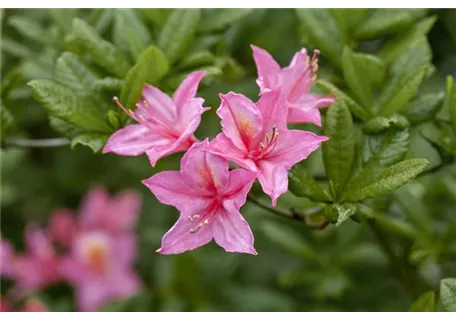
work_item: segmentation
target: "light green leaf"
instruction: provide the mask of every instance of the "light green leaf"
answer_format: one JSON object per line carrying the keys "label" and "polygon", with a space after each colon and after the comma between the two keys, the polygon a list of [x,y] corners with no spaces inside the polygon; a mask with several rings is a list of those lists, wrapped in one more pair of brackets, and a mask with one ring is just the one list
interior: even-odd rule
{"label": "light green leaf", "polygon": [[111,92],[116,92],[120,91],[123,85],[124,81],[116,78],[108,77],[106,77],[102,79],[97,79],[93,84],[93,89],[96,90],[103,90]]}
{"label": "light green leaf", "polygon": [[419,174],[430,163],[425,159],[409,159],[398,163],[377,173],[373,176],[367,176],[358,183],[349,184],[345,193],[342,197],[343,200],[355,202],[388,194],[402,186]]}
{"label": "light green leaf", "polygon": [[148,20],[152,22],[153,25],[159,29],[160,29],[164,26],[174,9],[168,8],[156,8],[152,9],[141,9],[142,13],[145,15]]}
{"label": "light green leaf", "polygon": [[326,218],[330,221],[335,222],[336,226],[340,226],[342,223],[346,221],[356,212],[357,208],[356,204],[350,203],[346,203],[340,204],[336,203],[330,205],[325,208],[325,212],[324,213]]}
{"label": "light green leaf", "polygon": [[413,24],[413,22],[426,15],[427,11],[426,9],[376,9],[374,13],[360,25],[358,27],[354,36],[358,39],[364,39],[377,38],[383,35],[399,31],[404,29]]}
{"label": "light green leaf", "polygon": [[194,39],[196,29],[200,22],[201,16],[201,9],[177,9],[173,11],[163,27],[158,40],[158,45],[163,51],[170,62],[173,63],[179,60],[185,53],[191,43]]}
{"label": "light green leaf", "polygon": [[88,95],[93,88],[94,84],[97,79],[97,77],[88,67],[83,64],[77,56],[73,54],[68,52],[64,52],[57,60],[55,74],[55,80],[60,83],[64,85],[70,89],[74,92],[79,95]]}
{"label": "light green leaf", "polygon": [[440,281],[440,300],[444,310],[450,312],[456,312],[456,278],[447,278]]}
{"label": "light green leaf", "polygon": [[450,115],[450,119],[452,124],[453,132],[456,136],[456,86],[454,82],[454,78],[452,76],[448,76],[446,80],[446,93],[444,105],[444,109],[448,110]]}
{"label": "light green leaf", "polygon": [[410,134],[409,129],[403,129],[401,130],[390,130],[384,134],[380,134],[373,136],[368,136],[365,141],[364,154],[364,162],[369,163],[369,162],[382,165],[383,166],[388,166],[394,164],[403,159],[406,153],[408,152],[410,144]]}
{"label": "light green leaf", "polygon": [[434,312],[435,310],[435,295],[434,291],[429,291],[420,296],[412,305],[409,310],[409,312]]}
{"label": "light green leaf", "polygon": [[376,116],[374,117],[364,124],[362,128],[364,133],[371,134],[376,134],[384,131],[389,128],[393,128],[402,129],[410,127],[409,121],[403,115],[397,114],[393,114],[392,116],[388,117]]}
{"label": "light green leaf", "polygon": [[88,23],[95,28],[99,34],[101,34],[105,33],[110,26],[114,18],[115,10],[117,9],[96,8],[94,9],[93,9],[88,19]]}
{"label": "light green leaf", "polygon": [[312,176],[301,164],[297,164],[290,170],[288,174],[289,178],[289,188],[292,193],[299,197],[307,197],[313,200],[318,201],[327,201],[332,200],[326,190],[322,189],[315,180],[314,180]]}
{"label": "light green leaf", "polygon": [[442,102],[444,97],[444,93],[432,93],[430,94],[424,94],[419,96],[415,99],[410,102],[405,106],[401,112],[409,120],[411,124],[416,125],[433,119],[442,106]]}
{"label": "light green leaf", "polygon": [[209,33],[221,30],[227,26],[243,18],[249,14],[253,9],[246,9],[248,8],[238,9],[223,8],[221,9],[203,9],[201,22],[197,30],[201,33]]}
{"label": "light green leaf", "polygon": [[79,18],[75,18],[73,21],[73,26],[71,36],[74,40],[83,46],[90,54],[92,58],[98,65],[117,77],[122,78],[125,76],[129,69],[129,62],[121,51],[111,43],[105,40],[99,35],[95,29]]}
{"label": "light green leaf", "polygon": [[423,36],[416,41],[399,56],[395,59],[391,66],[389,71],[391,76],[401,76],[413,74],[422,67],[427,65],[431,63],[432,57],[432,51],[426,37]]}
{"label": "light green leaf", "polygon": [[344,39],[342,31],[337,24],[336,20],[331,14],[328,9],[309,9],[296,9],[299,25],[299,27],[303,30],[314,47],[319,49],[323,54],[326,57],[339,67],[341,64],[341,58],[344,44],[343,39]]}
{"label": "light green leaf", "polygon": [[48,44],[52,42],[53,40],[50,33],[42,27],[42,25],[36,21],[25,16],[21,16],[17,15],[12,17],[8,19],[8,23],[12,26],[21,34],[26,38],[37,43],[43,43]]}
{"label": "light green leaf", "polygon": [[333,15],[340,26],[344,29],[347,39],[350,39],[353,33],[361,22],[365,20],[366,17],[371,9],[363,8],[336,8],[334,9],[330,9],[330,11]]}
{"label": "light green leaf", "polygon": [[71,124],[88,131],[102,133],[111,133],[112,130],[105,120],[105,114],[98,106],[90,105],[84,100],[80,98],[68,88],[52,81],[46,80],[33,80],[27,84],[32,87],[33,95],[43,106],[51,116],[57,117]]}
{"label": "light green leaf", "polygon": [[147,83],[154,85],[168,73],[169,69],[169,63],[162,51],[158,48],[152,45],[151,45],[142,53],[138,59],[138,62],[129,70],[121,92],[121,102],[128,108],[133,108],[140,98],[144,84]]}
{"label": "light green leaf", "polygon": [[49,9],[49,12],[56,25],[60,27],[62,31],[64,31],[65,34],[70,32],[72,27],[72,23],[73,19],[77,17],[80,9],[72,8],[66,8],[64,9]]}
{"label": "light green leaf", "polygon": [[179,66],[178,64],[177,69],[183,70],[186,69],[192,69],[201,66],[214,64],[215,60],[215,58],[213,54],[209,51],[207,50],[203,50],[205,51],[199,51],[191,53],[186,57],[180,61]]}
{"label": "light green leaf", "polygon": [[103,147],[106,143],[106,142],[109,137],[109,135],[94,134],[82,134],[73,138],[71,142],[71,146],[73,149],[78,145],[82,145],[91,148],[94,153],[98,153]]}
{"label": "light green leaf", "polygon": [[316,83],[317,86],[326,92],[335,94],[337,98],[336,100],[344,100],[350,110],[355,116],[364,121],[368,120],[370,118],[370,114],[356,102],[352,98],[347,95],[341,90],[331,83],[323,80],[318,80]]}
{"label": "light green leaf", "polygon": [[343,100],[336,100],[334,104],[327,110],[324,126],[324,134],[330,139],[323,143],[323,159],[326,173],[329,179],[333,196],[336,200],[343,190],[348,179],[351,174],[353,160],[355,149],[355,143],[352,117],[348,108]]}

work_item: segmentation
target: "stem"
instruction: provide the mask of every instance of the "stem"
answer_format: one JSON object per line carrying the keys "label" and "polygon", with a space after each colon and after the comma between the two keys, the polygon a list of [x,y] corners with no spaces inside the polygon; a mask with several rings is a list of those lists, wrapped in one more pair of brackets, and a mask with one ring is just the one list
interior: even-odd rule
{"label": "stem", "polygon": [[27,148],[40,148],[59,147],[69,145],[70,143],[69,139],[65,138],[61,138],[39,139],[25,139],[19,138],[9,137],[5,139],[5,144],[8,146]]}

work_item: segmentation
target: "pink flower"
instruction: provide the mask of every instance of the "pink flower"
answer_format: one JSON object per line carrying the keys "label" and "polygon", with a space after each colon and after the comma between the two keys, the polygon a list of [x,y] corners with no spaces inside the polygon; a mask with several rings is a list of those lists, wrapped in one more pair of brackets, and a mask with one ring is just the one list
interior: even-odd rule
{"label": "pink flower", "polygon": [[0,239],[0,276],[4,276],[9,278],[13,276],[14,268],[13,269],[14,257],[14,249],[10,242],[6,240],[2,239]]}
{"label": "pink flower", "polygon": [[74,239],[71,252],[68,256],[63,258],[60,266],[60,270],[64,278],[74,285],[76,289],[76,296],[78,309],[82,311],[94,311],[100,308],[107,302],[120,299],[124,299],[138,292],[141,287],[140,281],[132,269],[132,265],[135,258],[136,247],[135,236],[128,234],[118,235],[114,235],[101,231],[80,232]]}
{"label": "pink flower", "polygon": [[47,312],[51,311],[43,304],[43,302],[36,298],[28,298],[22,310],[20,311],[25,312]]}
{"label": "pink flower", "polygon": [[64,247],[68,247],[70,245],[73,238],[78,230],[77,222],[73,214],[70,210],[66,209],[60,209],[53,213],[49,224],[50,232],[51,237],[54,241]]}
{"label": "pink flower", "polygon": [[10,306],[8,302],[4,297],[0,297],[0,312],[12,312],[12,308]]}
{"label": "pink flower", "polygon": [[242,169],[228,170],[228,163],[221,157],[202,151],[208,144],[207,140],[200,143],[195,143],[182,158],[180,171],[167,171],[156,174],[143,182],[162,203],[176,207],[180,212],[180,217],[173,227],[166,233],[162,240],[162,247],[156,251],[162,254],[176,254],[195,249],[206,244],[214,239],[216,243],[228,252],[237,252],[253,254],[257,254],[253,246],[254,238],[249,226],[238,209],[245,204],[247,194],[255,179],[256,174]]}
{"label": "pink flower", "polygon": [[318,95],[309,93],[310,88],[316,79],[316,74],[318,67],[318,57],[319,51],[315,50],[310,60],[305,49],[302,49],[294,55],[293,59],[288,67],[282,68],[267,51],[251,44],[254,60],[257,67],[258,75],[257,82],[260,88],[260,95],[275,89],[280,88],[285,96],[288,104],[288,123],[313,123],[321,127],[321,118],[319,109],[328,106],[334,102],[335,98],[333,95]]}
{"label": "pink flower", "polygon": [[103,153],[113,152],[120,155],[135,156],[146,152],[153,167],[159,159],[167,155],[186,150],[197,140],[193,135],[200,123],[202,113],[210,109],[201,107],[205,99],[195,97],[200,82],[206,72],[193,72],[182,82],[174,94],[172,99],[160,90],[148,84],[144,86],[141,99],[134,112],[126,110],[115,97],[116,103],[131,117],[138,122],[119,130],[112,135],[103,149]]}
{"label": "pink flower", "polygon": [[25,254],[15,257],[13,267],[14,269],[13,276],[17,283],[20,290],[34,290],[42,288],[61,279],[58,271],[59,259],[56,254],[50,240],[44,231],[30,226],[26,231],[26,250]]}
{"label": "pink flower", "polygon": [[264,93],[256,105],[243,95],[230,92],[226,95],[220,95],[222,102],[217,112],[221,119],[222,131],[205,149],[207,151],[232,161],[244,168],[258,173],[258,179],[265,193],[269,195],[275,205],[278,197],[287,191],[288,185],[287,171],[295,164],[308,157],[308,155],[319,147],[322,141],[327,141],[326,137],[316,135],[310,132],[298,130],[288,130],[286,125],[287,113],[287,107],[283,96],[279,89]]}

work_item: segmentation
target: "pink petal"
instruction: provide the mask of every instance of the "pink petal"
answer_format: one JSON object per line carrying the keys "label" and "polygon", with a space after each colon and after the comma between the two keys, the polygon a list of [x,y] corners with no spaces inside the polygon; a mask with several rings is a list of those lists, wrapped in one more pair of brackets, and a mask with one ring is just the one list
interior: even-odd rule
{"label": "pink petal", "polygon": [[111,283],[111,289],[110,295],[112,298],[112,300],[122,300],[127,299],[137,293],[141,290],[141,282],[138,276],[131,270],[127,269],[113,275]]}
{"label": "pink petal", "polygon": [[141,154],[154,147],[160,147],[160,146],[172,144],[173,140],[170,138],[151,131],[149,128],[139,124],[132,124],[115,132],[108,140],[103,150],[103,153],[112,152],[119,155],[130,156],[136,156]]}
{"label": "pink petal", "polygon": [[78,285],[83,283],[91,276],[90,272],[82,262],[82,261],[72,256],[67,256],[60,259],[59,271],[62,275],[63,278],[74,285]]}
{"label": "pink petal", "polygon": [[319,136],[311,132],[296,130],[288,130],[279,135],[278,142],[274,150],[263,160],[283,166],[287,169],[306,158],[319,147],[321,143],[328,140],[328,138],[323,136]]}
{"label": "pink petal", "polygon": [[139,193],[133,190],[129,190],[123,192],[112,199],[111,200],[109,205],[110,211],[108,223],[111,231],[116,232],[122,232],[129,231],[133,230],[138,216],[141,203],[141,197]]}
{"label": "pink petal", "polygon": [[232,142],[224,133],[219,133],[204,149],[207,151],[214,154],[225,158],[226,159],[234,162],[242,167],[252,171],[256,171],[257,169],[255,162],[248,158],[245,152],[237,148]]}
{"label": "pink petal", "polygon": [[173,96],[173,100],[174,104],[177,108],[177,114],[183,113],[183,110],[181,110],[189,100],[195,98],[198,88],[200,82],[207,72],[204,71],[197,71],[189,74],[183,81],[176,90]]}
{"label": "pink petal", "polygon": [[225,197],[231,199],[234,203],[237,208],[242,207],[246,201],[247,195],[253,184],[256,178],[257,174],[256,172],[248,171],[241,169],[235,169],[230,172],[229,177],[229,181],[223,193]]}
{"label": "pink petal", "polygon": [[311,67],[309,64],[309,58],[305,49],[301,49],[300,51],[295,54],[289,66],[281,70],[281,80],[282,90],[283,94],[287,97],[287,101],[294,103],[301,99],[304,95],[308,93],[312,84],[312,72]]}
{"label": "pink petal", "polygon": [[99,309],[106,303],[109,301],[109,294],[110,296],[109,288],[106,284],[101,281],[87,281],[82,285],[78,286],[76,290],[76,297],[78,309],[80,311],[86,312],[95,311]]}
{"label": "pink petal", "polygon": [[267,133],[271,134],[272,128],[275,125],[280,131],[287,128],[287,119],[288,107],[284,97],[279,88],[275,90],[268,92],[261,96],[260,100],[258,101],[257,106],[260,111],[262,115],[263,121],[263,128],[264,130],[262,134],[261,139],[263,139],[265,134]]}
{"label": "pink petal", "polygon": [[204,148],[208,146],[208,142],[207,139],[200,143],[195,143],[185,154],[181,161],[181,176],[185,183],[196,191],[202,194],[213,193],[227,185],[228,177],[228,162],[222,157],[204,151]]}
{"label": "pink petal", "polygon": [[260,171],[258,175],[258,179],[262,187],[263,191],[271,197],[273,206],[275,206],[277,202],[278,197],[282,194],[286,192],[288,188],[288,179],[287,172],[286,168],[282,165],[267,161],[264,160],[259,162]]}
{"label": "pink petal", "polygon": [[307,94],[298,101],[297,105],[298,105],[303,108],[316,108],[321,109],[330,106],[335,101],[336,97],[336,96],[332,94],[328,95]]}
{"label": "pink petal", "polygon": [[[144,108],[140,109],[146,112],[146,118],[157,118],[161,122],[165,123],[172,126],[177,118],[177,110],[175,105],[172,99],[166,94],[157,88],[152,86],[146,83],[143,88],[142,96],[142,100],[138,104]],[[143,103],[146,99],[147,104]]]}
{"label": "pink petal", "polygon": [[163,236],[161,248],[157,250],[158,253],[167,255],[168,254],[176,254],[195,249],[206,244],[212,240],[213,236],[213,223],[201,227],[198,231],[193,233],[188,230],[195,228],[196,224],[195,222],[190,222],[187,216],[182,215],[179,219],[167,233]]}
{"label": "pink petal", "polygon": [[253,57],[255,62],[258,74],[258,78],[257,82],[260,88],[260,95],[270,90],[277,88],[277,84],[275,80],[274,80],[280,71],[280,66],[270,54],[265,50],[251,44],[251,46],[253,53]]}
{"label": "pink petal", "polygon": [[2,239],[0,239],[0,260],[1,264],[0,269],[0,276],[4,276],[11,277],[14,275],[14,265],[13,267],[14,259],[14,249],[12,245],[9,241]]}
{"label": "pink petal", "polygon": [[37,257],[41,257],[46,258],[54,256],[54,250],[51,244],[50,240],[47,235],[43,230],[32,227],[28,227],[26,230],[26,242],[28,251],[33,255]]}
{"label": "pink petal", "polygon": [[208,204],[206,199],[202,198],[203,195],[199,193],[185,184],[179,171],[164,171],[156,174],[150,178],[142,181],[158,199],[162,203],[176,207],[180,211],[190,215],[196,214]]}
{"label": "pink petal", "polygon": [[225,95],[219,95],[222,101],[221,105],[217,111],[217,113],[221,119],[222,131],[233,143],[237,148],[243,151],[248,151],[252,148],[256,147],[262,138],[263,120],[261,115],[256,105],[243,95],[231,92]]}
{"label": "pink petal", "polygon": [[178,115],[178,122],[179,130],[183,132],[188,127],[190,123],[196,119],[198,119],[198,124],[195,128],[195,131],[199,123],[202,114],[211,108],[203,108],[204,99],[200,98],[194,98],[187,101],[182,107]]}
{"label": "pink petal", "polygon": [[251,230],[247,222],[239,211],[236,204],[231,200],[224,200],[223,206],[217,214],[215,220],[213,223],[213,233],[215,242],[222,247],[228,252],[249,253],[247,254],[258,255],[253,245],[254,243],[254,238]]}
{"label": "pink petal", "polygon": [[105,228],[107,219],[109,219],[108,215],[111,214],[109,204],[110,199],[108,194],[104,188],[100,186],[98,186],[91,189],[84,199],[80,209],[80,222],[82,227],[87,229],[98,228]]}
{"label": "pink petal", "polygon": [[129,233],[113,236],[111,240],[112,241],[110,245],[114,256],[111,257],[112,261],[111,263],[117,267],[123,268],[128,267],[132,265],[136,257],[137,245],[136,238],[135,234]]}
{"label": "pink petal", "polygon": [[60,209],[54,212],[50,221],[50,230],[53,240],[64,246],[68,246],[70,245],[77,230],[77,226],[76,223],[75,218],[70,210],[66,209]]}
{"label": "pink petal", "polygon": [[288,123],[311,123],[316,125],[320,127],[321,125],[321,116],[320,111],[316,108],[306,108],[309,106],[302,106],[295,104],[289,104],[288,115],[287,119]]}

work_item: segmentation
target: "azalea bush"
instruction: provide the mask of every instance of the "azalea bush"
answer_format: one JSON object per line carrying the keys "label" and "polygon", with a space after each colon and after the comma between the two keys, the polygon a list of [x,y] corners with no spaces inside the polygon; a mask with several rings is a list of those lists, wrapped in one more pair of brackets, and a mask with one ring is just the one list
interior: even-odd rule
{"label": "azalea bush", "polygon": [[456,10],[412,9],[48,9],[44,10],[2,10],[1,144],[2,150],[1,309],[21,311],[359,311],[456,311],[456,188],[454,160],[456,153]]}

